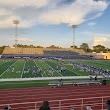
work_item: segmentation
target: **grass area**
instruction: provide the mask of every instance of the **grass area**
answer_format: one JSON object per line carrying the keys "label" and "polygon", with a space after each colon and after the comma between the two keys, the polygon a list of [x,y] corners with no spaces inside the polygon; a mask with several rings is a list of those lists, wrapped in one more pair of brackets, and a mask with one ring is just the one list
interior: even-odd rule
{"label": "grass area", "polygon": [[16,81],[4,82],[0,82],[0,89],[13,88],[22,88],[35,87],[47,86],[49,81],[50,80],[43,80],[41,81]]}
{"label": "grass area", "polygon": [[[0,89],[4,89],[13,88],[24,88],[37,87],[45,87],[43,86],[47,87],[49,82],[54,80],[36,80],[38,81],[34,80],[32,81],[18,81],[4,82],[0,82]],[[75,80],[71,79],[63,79],[63,81],[78,81],[83,80],[81,79],[73,79]],[[107,80],[107,84],[110,84],[110,80]],[[82,79],[84,80],[88,80],[89,79]],[[59,80],[55,80],[53,81],[57,81]],[[103,79],[98,79],[101,80]]]}

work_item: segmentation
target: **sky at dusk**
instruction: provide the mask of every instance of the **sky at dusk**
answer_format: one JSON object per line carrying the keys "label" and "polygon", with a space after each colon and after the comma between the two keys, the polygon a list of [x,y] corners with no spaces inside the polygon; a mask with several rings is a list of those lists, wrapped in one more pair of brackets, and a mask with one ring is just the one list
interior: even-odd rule
{"label": "sky at dusk", "polygon": [[83,43],[87,43],[91,47],[100,44],[105,46],[106,47],[110,48],[110,0],[0,0],[0,46],[7,45],[11,46],[15,44],[15,25],[13,24],[13,20],[18,20],[21,22],[18,26],[18,44],[41,46],[47,46],[54,45],[68,48],[69,47],[73,44],[73,30],[71,26],[73,25],[77,25],[77,27],[75,31],[75,40],[74,38],[75,45],[79,46]]}

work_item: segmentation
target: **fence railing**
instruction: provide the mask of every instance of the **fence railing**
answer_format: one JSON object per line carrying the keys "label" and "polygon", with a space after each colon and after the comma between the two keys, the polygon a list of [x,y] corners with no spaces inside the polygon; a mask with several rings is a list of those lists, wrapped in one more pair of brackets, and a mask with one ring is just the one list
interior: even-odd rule
{"label": "fence railing", "polygon": [[[110,96],[105,96],[103,97],[97,97],[81,98],[72,99],[56,100],[49,100],[49,102],[51,110],[71,110],[69,109],[73,107],[74,108],[76,109],[74,110],[86,110],[87,105],[88,106],[92,106],[90,107],[94,110],[103,110],[107,109],[107,105],[106,104],[107,100],[110,100]],[[0,110],[3,110],[1,109],[5,106],[11,106],[12,110],[39,110],[40,106],[42,105],[42,101],[39,101],[35,102],[28,102],[20,103],[16,103],[8,104],[10,103],[4,104],[0,104]]]}

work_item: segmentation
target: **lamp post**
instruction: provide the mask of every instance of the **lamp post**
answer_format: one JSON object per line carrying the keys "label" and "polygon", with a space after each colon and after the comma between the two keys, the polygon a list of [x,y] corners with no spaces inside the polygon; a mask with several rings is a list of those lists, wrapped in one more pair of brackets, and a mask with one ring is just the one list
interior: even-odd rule
{"label": "lamp post", "polygon": [[73,48],[75,48],[75,30],[77,27],[77,25],[72,25],[73,31]]}
{"label": "lamp post", "polygon": [[15,46],[17,46],[18,38],[17,39],[18,35],[18,24],[20,24],[20,21],[18,20],[13,20],[13,24],[15,24]]}

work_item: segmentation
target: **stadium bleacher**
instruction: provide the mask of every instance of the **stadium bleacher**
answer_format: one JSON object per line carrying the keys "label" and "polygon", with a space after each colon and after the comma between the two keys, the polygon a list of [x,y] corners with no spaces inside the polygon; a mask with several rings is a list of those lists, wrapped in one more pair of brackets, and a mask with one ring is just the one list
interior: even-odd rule
{"label": "stadium bleacher", "polygon": [[5,48],[2,54],[43,54],[43,50],[38,48],[29,48],[15,47],[13,48],[9,47],[5,47]]}
{"label": "stadium bleacher", "polygon": [[48,48],[33,48],[27,47],[29,48],[19,47],[5,47],[5,48],[2,54],[2,58],[11,58],[11,57],[13,58],[21,56],[21,57],[25,56],[24,57],[28,56],[31,57],[35,57],[39,56],[43,57],[43,56],[47,57],[51,57],[55,56],[53,57],[69,58],[78,58],[82,57],[79,55],[82,53],[84,53],[84,51],[80,49],[74,49],[68,48],[64,49],[60,48],[62,49]]}

